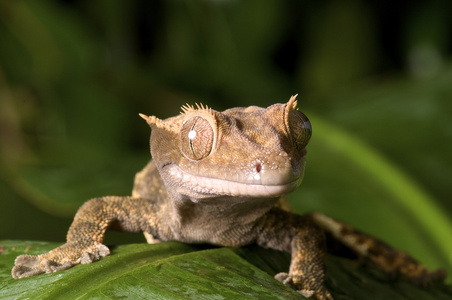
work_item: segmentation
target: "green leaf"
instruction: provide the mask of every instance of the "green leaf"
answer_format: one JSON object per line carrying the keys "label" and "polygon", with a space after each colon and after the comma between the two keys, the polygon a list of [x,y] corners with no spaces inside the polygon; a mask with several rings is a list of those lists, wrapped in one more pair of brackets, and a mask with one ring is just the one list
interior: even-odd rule
{"label": "green leaf", "polygon": [[[277,281],[273,277],[254,266],[236,254],[233,249],[221,248],[204,250],[199,246],[192,246],[180,243],[140,244],[131,244],[113,248],[112,254],[98,262],[87,265],[79,265],[65,271],[16,280],[9,276],[15,256],[25,253],[35,255],[49,250],[58,245],[54,243],[28,242],[7,242],[2,243],[4,251],[0,257],[1,275],[3,280],[0,284],[0,298],[5,299],[30,298],[60,298],[71,299],[80,297],[89,298],[115,299],[124,297],[138,299],[185,299],[189,298],[204,299],[232,299],[243,298],[266,299],[300,299],[299,294]],[[272,268],[261,261],[268,271]]]}
{"label": "green leaf", "polygon": [[[73,299],[77,298],[112,299],[126,298],[141,299],[305,299],[301,295],[272,278],[276,273],[287,270],[290,259],[289,254],[253,246],[238,248],[219,248],[207,249],[203,246],[172,242],[156,244],[130,244],[112,248],[112,254],[98,262],[86,265],[79,265],[65,271],[16,280],[12,279],[10,273],[15,256],[25,253],[35,255],[50,250],[60,244],[54,243],[19,241],[2,241],[0,248],[0,299]],[[330,256],[327,262],[328,266],[326,284],[336,299],[449,299],[452,295],[452,287],[441,284],[435,284],[428,288],[421,288],[406,282],[392,280],[378,271],[362,266],[356,261]]]}

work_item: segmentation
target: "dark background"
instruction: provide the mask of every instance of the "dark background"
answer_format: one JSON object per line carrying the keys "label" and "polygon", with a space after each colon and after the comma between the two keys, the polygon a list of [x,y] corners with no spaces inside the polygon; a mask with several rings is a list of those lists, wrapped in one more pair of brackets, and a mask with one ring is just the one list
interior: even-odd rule
{"label": "dark background", "polygon": [[[149,159],[148,143],[149,127],[137,116],[140,112],[164,118],[177,114],[182,104],[200,102],[219,110],[236,106],[265,105],[285,101],[298,92],[300,107],[312,121],[313,137],[308,148],[308,163],[304,184],[290,199],[298,212],[321,211],[349,222],[409,252],[432,267],[445,267],[452,271],[451,215],[452,139],[452,1],[314,1],[282,0],[138,1],[104,0],[96,1],[0,1],[0,239],[24,239],[62,241],[77,208],[89,198],[105,195],[126,195],[131,192],[133,176]],[[110,243],[125,242],[126,237],[112,235]]]}

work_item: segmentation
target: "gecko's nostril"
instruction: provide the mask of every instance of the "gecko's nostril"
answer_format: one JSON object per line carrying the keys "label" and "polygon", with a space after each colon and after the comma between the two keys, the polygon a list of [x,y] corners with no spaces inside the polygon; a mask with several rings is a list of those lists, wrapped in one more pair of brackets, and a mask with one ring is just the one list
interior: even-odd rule
{"label": "gecko's nostril", "polygon": [[256,172],[259,173],[260,173],[262,169],[262,165],[259,163],[257,163],[255,167]]}

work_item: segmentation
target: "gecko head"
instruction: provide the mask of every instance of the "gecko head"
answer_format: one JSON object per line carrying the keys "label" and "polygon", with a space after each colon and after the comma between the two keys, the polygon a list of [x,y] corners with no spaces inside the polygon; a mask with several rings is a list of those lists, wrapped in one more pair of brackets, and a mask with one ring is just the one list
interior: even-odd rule
{"label": "gecko head", "polygon": [[310,123],[306,116],[297,109],[296,96],[292,96],[287,103],[274,105],[264,108],[253,106],[241,108],[234,108],[219,112],[203,105],[191,106],[187,105],[182,107],[182,113],[178,116],[162,120],[152,116],[141,115],[152,128],[151,141],[151,155],[166,185],[179,193],[195,199],[201,199],[225,196],[255,198],[276,198],[288,193],[297,188],[303,177],[305,163],[306,147],[310,139],[312,130]]}

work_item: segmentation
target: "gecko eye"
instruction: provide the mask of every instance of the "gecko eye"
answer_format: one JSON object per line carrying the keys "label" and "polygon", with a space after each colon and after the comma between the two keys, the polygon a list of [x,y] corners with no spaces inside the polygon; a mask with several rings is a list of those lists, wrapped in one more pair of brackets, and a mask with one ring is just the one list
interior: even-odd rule
{"label": "gecko eye", "polygon": [[214,132],[212,127],[210,123],[205,119],[196,115],[195,117],[191,118],[184,122],[181,129],[180,134],[180,146],[181,150],[185,157],[192,160],[200,160],[208,156],[211,152],[213,146],[214,136]]}
{"label": "gecko eye", "polygon": [[290,131],[291,138],[294,145],[299,151],[304,149],[308,144],[311,137],[312,131],[311,124],[308,118],[304,114],[297,110],[292,110],[289,114],[288,120]]}

